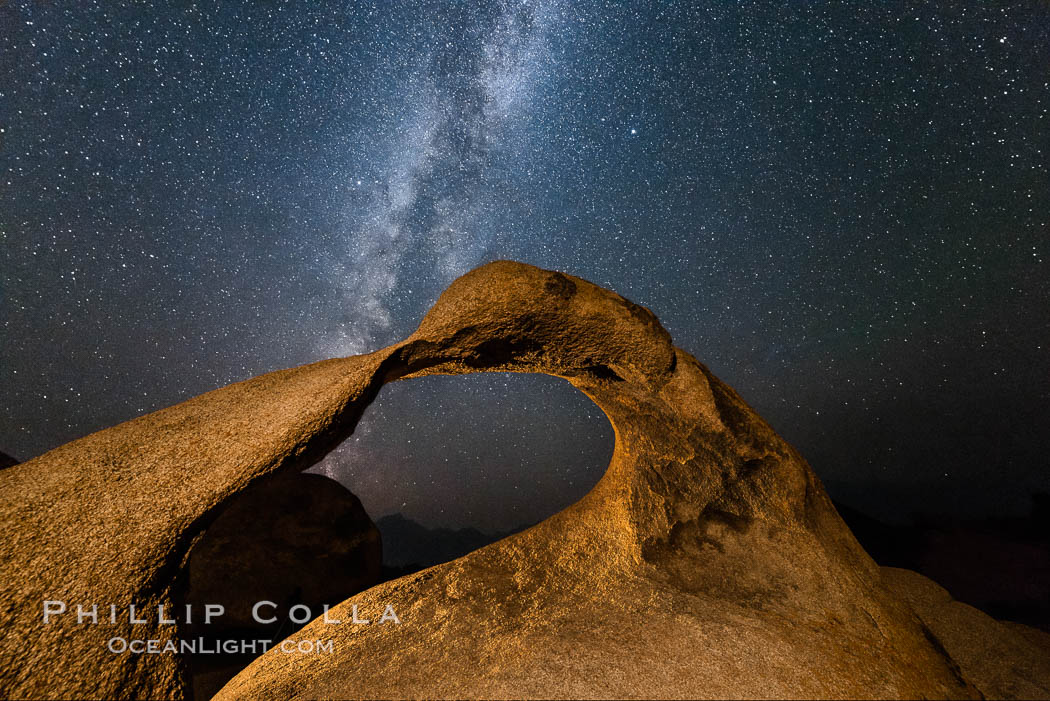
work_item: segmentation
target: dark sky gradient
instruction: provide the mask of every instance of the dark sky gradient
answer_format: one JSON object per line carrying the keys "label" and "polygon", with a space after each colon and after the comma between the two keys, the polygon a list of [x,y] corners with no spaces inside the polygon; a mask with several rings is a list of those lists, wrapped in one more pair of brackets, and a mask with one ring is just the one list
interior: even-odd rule
{"label": "dark sky gradient", "polygon": [[[0,3],[0,239],[2,250],[0,449],[25,459],[87,433],[260,372],[378,348],[406,335],[450,279],[489,259],[512,258],[581,275],[653,309],[675,339],[732,385],[807,457],[835,493],[884,515],[917,507],[975,513],[1024,511],[1031,489],[1050,489],[1050,4],[1044,3],[665,2],[188,3],[32,2]],[[587,482],[612,438],[576,443],[566,437],[608,425],[555,380],[489,378],[388,389],[368,420],[379,435],[385,422],[427,427],[412,444],[368,444],[332,469],[360,492],[377,471],[396,471],[385,504],[411,503],[420,520],[508,525],[508,504],[529,486],[503,475],[551,467],[518,513],[559,501],[568,481]],[[444,472],[448,485],[486,483],[486,498],[458,497],[452,487],[408,487],[408,465],[441,464],[452,453],[465,455]],[[471,440],[506,448],[468,455]]]}
{"label": "dark sky gradient", "polygon": [[312,470],[337,478],[351,488],[374,518],[397,512],[429,526],[456,527],[471,526],[487,532],[503,531],[537,522],[570,505],[588,492],[606,470],[613,451],[613,429],[602,411],[566,381],[542,375],[494,373],[452,377],[432,376],[386,385],[351,437]]}

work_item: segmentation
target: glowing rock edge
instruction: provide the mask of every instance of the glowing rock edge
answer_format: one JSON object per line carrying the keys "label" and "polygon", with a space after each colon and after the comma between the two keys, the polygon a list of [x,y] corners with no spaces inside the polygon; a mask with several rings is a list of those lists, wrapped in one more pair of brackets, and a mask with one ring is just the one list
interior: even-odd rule
{"label": "glowing rock edge", "polygon": [[[543,373],[567,380],[602,408],[615,430],[615,452],[602,480],[580,501],[536,526],[448,563],[370,588],[333,609],[333,618],[349,619],[350,605],[375,612],[392,603],[403,625],[308,625],[295,637],[333,640],[333,654],[262,654],[215,698],[394,697],[954,697],[1048,693],[1037,645],[1003,633],[1019,650],[1013,660],[990,660],[961,644],[950,652],[932,628],[941,624],[908,603],[935,595],[936,585],[912,573],[880,569],[854,540],[808,464],[726,385],[679,348],[651,312],[585,280],[504,260],[480,267],[451,283],[410,338],[372,354],[329,360],[251,378],[79,439],[0,473],[1,696],[183,698],[191,694],[183,663],[176,655],[111,654],[106,647],[110,637],[177,639],[176,625],[77,625],[73,615],[42,625],[42,602],[47,599],[153,609],[178,602],[184,566],[195,541],[236,493],[278,473],[306,469],[351,434],[360,416],[384,383],[426,375],[508,371]],[[959,621],[1005,626],[971,609]]]}

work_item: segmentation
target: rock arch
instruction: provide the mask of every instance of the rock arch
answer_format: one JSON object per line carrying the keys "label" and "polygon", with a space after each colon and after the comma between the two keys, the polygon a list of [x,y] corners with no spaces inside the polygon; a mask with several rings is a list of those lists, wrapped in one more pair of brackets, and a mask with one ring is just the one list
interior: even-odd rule
{"label": "rock arch", "polygon": [[0,683],[6,696],[181,698],[187,691],[177,656],[114,654],[105,649],[110,637],[175,640],[176,626],[157,624],[77,625],[73,614],[42,624],[42,601],[139,607],[139,612],[170,604],[190,546],[232,494],[279,473],[306,468],[348,435],[382,383],[424,375],[492,371],[539,372],[565,378],[600,406],[615,429],[615,452],[605,475],[584,499],[534,527],[449,563],[366,591],[339,607],[396,605],[402,626],[306,626],[301,635],[334,640],[333,655],[264,655],[225,687],[219,698],[322,696],[796,696],[965,697],[976,693],[912,611],[883,587],[877,567],[851,537],[807,463],[735,394],[672,340],[650,311],[579,278],[500,260],[455,280],[407,340],[371,354],[331,360],[252,378],[80,439],[0,473],[3,602]]}

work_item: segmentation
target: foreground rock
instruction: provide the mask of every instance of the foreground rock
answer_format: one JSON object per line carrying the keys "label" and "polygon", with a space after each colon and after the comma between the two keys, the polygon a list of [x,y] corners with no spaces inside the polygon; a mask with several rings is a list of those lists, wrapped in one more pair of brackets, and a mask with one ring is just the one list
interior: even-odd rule
{"label": "foreground rock", "polygon": [[375,619],[389,604],[402,624],[332,625],[314,620],[295,638],[332,640],[332,654],[265,653],[224,688],[218,698],[417,697],[878,697],[977,698],[980,692],[909,604],[885,585],[880,570],[856,543],[806,462],[730,389],[687,353],[674,347],[667,333],[649,311],[580,279],[515,263],[498,261],[454,281],[408,340],[369,355],[333,360],[254,378],[82,439],[0,474],[4,596],[1,680],[9,695],[179,697],[186,687],[175,657],[162,655],[111,655],[105,641],[116,634],[173,639],[175,626],[76,626],[68,617],[44,627],[39,614],[42,599],[149,605],[171,602],[174,581],[195,537],[230,497],[269,473],[304,469],[346,436],[383,383],[425,374],[488,371],[542,372],[566,379],[601,407],[615,428],[616,446],[606,475],[584,499],[539,525],[443,565],[374,587],[335,608],[333,617],[347,622],[353,605]]}

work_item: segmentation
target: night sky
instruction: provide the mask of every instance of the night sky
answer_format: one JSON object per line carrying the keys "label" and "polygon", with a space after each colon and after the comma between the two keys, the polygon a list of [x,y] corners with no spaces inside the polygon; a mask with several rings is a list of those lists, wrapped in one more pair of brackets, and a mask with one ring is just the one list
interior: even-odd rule
{"label": "night sky", "polygon": [[[507,257],[589,278],[655,311],[676,341],[733,386],[806,456],[834,495],[888,518],[918,508],[968,514],[1023,513],[1030,491],[1050,486],[1050,4],[1028,3],[663,2],[169,3],[9,0],[0,5],[0,377],[0,449],[24,460],[90,432],[262,372],[380,348],[407,335],[450,280],[485,261]],[[586,492],[607,464],[613,434],[601,412],[563,381],[544,377],[496,375],[411,381],[386,388],[356,434],[321,467],[358,493],[374,518],[398,510],[429,525],[508,527],[540,519]]]}

